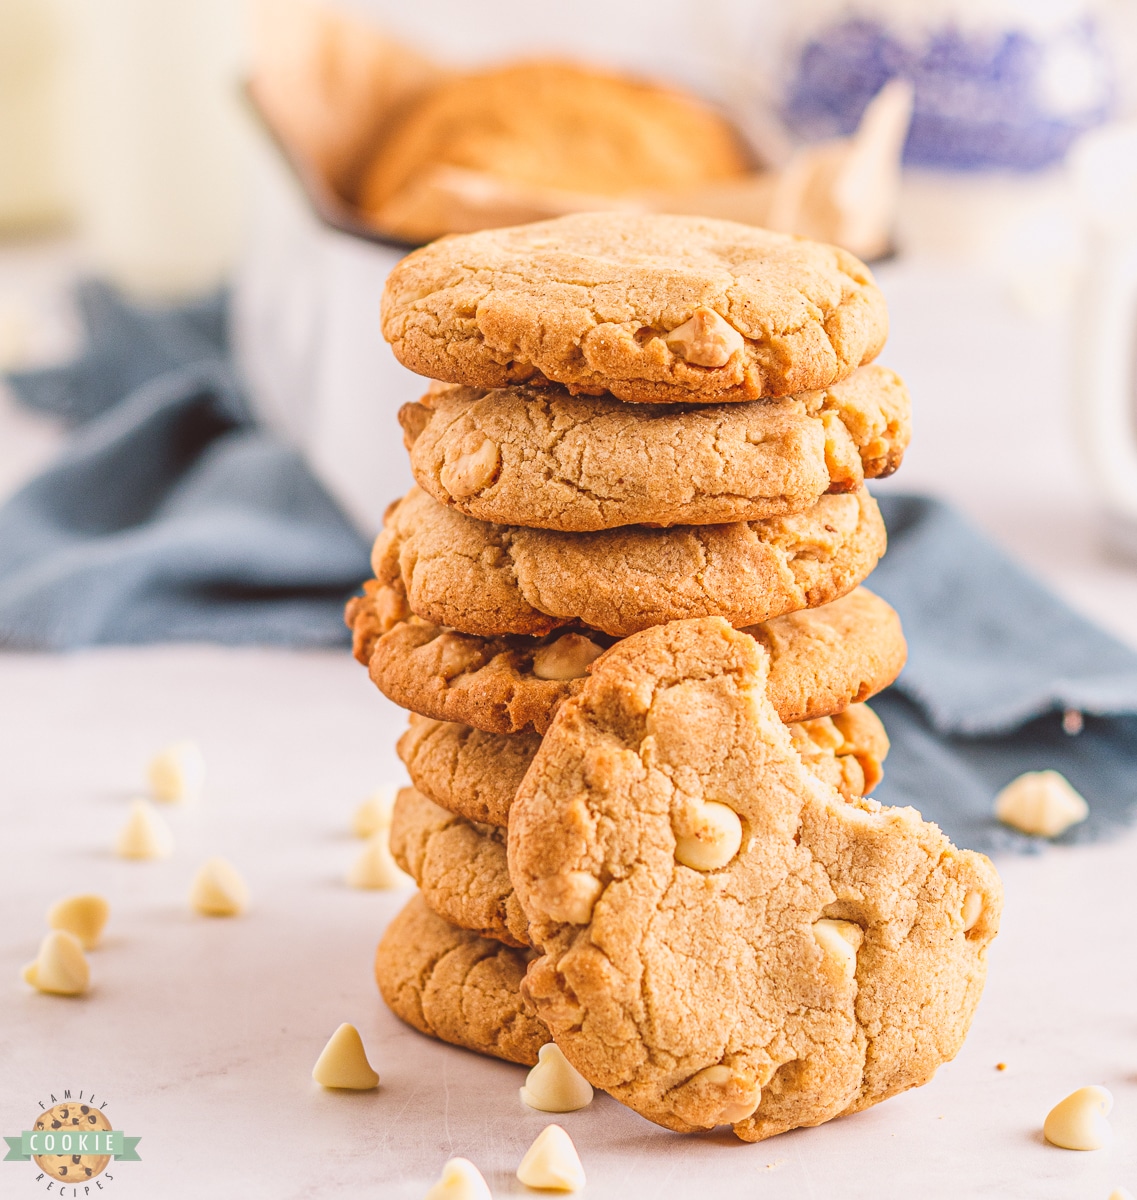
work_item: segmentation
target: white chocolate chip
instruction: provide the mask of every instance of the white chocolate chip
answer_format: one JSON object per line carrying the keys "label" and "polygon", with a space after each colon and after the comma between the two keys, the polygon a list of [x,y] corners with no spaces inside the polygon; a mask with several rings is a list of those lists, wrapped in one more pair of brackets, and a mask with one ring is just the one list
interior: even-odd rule
{"label": "white chocolate chip", "polygon": [[1112,1108],[1113,1100],[1111,1093],[1103,1087],[1092,1085],[1077,1089],[1054,1107],[1047,1116],[1043,1127],[1044,1137],[1055,1146],[1072,1150],[1094,1150],[1104,1148],[1112,1139],[1112,1129],[1107,1118]]}
{"label": "white chocolate chip", "polygon": [[463,1157],[456,1157],[447,1161],[443,1168],[440,1178],[426,1193],[424,1200],[492,1200],[491,1192],[483,1177],[473,1163]]}
{"label": "white chocolate chip", "polygon": [[371,1090],[379,1084],[379,1076],[370,1065],[360,1036],[355,1027],[349,1023],[342,1023],[329,1040],[317,1060],[312,1072],[313,1079],[325,1088],[356,1090]]}
{"label": "white chocolate chip", "polygon": [[684,1086],[686,1090],[709,1094],[722,1093],[722,1099],[715,1116],[715,1124],[730,1124],[751,1117],[761,1101],[761,1087],[755,1082],[749,1082],[739,1077],[725,1064],[715,1064],[696,1073]]}
{"label": "white chocolate chip", "polygon": [[664,339],[669,350],[692,365],[716,368],[726,365],[734,353],[742,349],[746,343],[744,337],[715,311],[701,306],[694,313],[690,319],[669,332]]}
{"label": "white chocolate chip", "polygon": [[47,921],[49,928],[68,932],[77,938],[84,949],[88,951],[97,945],[109,916],[109,903],[102,897],[95,894],[82,894],[58,900],[47,912]]}
{"label": "white chocolate chip", "polygon": [[148,777],[153,798],[162,801],[177,801],[199,797],[204,785],[205,763],[200,749],[193,741],[180,741],[164,748],[149,764]]}
{"label": "white chocolate chip", "polygon": [[528,1188],[567,1192],[576,1192],[585,1186],[585,1174],[576,1149],[568,1133],[560,1125],[550,1124],[538,1135],[524,1156],[516,1172],[517,1179]]}
{"label": "white chocolate chip", "polygon": [[1107,1200],[1134,1200],[1134,1195],[1126,1188],[1120,1187],[1112,1190]]}
{"label": "white chocolate chip", "polygon": [[355,811],[352,818],[352,831],[358,838],[368,838],[376,833],[390,828],[396,791],[394,785],[384,785],[360,804]]}
{"label": "white chocolate chip", "polygon": [[1002,822],[1028,834],[1052,838],[1058,836],[1088,816],[1088,805],[1084,799],[1059,772],[1052,770],[1024,773],[1001,790],[995,801],[995,815]]}
{"label": "white chocolate chip", "polygon": [[983,894],[976,890],[969,890],[964,897],[961,913],[963,928],[966,933],[975,926],[983,912]]}
{"label": "white chocolate chip", "polygon": [[812,927],[814,938],[827,959],[833,963],[844,977],[851,980],[856,975],[857,955],[863,941],[863,930],[856,923],[839,919],[822,918],[814,923]]}
{"label": "white chocolate chip", "polygon": [[363,889],[379,890],[404,887],[414,882],[412,878],[401,870],[390,851],[387,830],[382,829],[370,837],[363,850],[349,869],[347,881],[350,886]]}
{"label": "white chocolate chip", "polygon": [[500,452],[497,444],[480,432],[464,437],[460,453],[451,461],[449,454],[439,473],[440,482],[448,494],[457,499],[464,499],[482,490],[496,479],[500,465]]}
{"label": "white chocolate chip", "polygon": [[85,992],[89,985],[89,968],[79,938],[64,930],[53,930],[43,939],[36,959],[23,968],[22,976],[25,981],[41,992],[62,995],[79,995]]}
{"label": "white chocolate chip", "polygon": [[591,917],[593,909],[603,890],[601,882],[586,871],[570,871],[547,877],[536,882],[534,902],[538,909],[553,920],[578,925],[587,924]]}
{"label": "white chocolate chip", "polygon": [[234,916],[244,912],[249,902],[249,889],[243,878],[232,865],[222,858],[215,857],[210,859],[202,865],[192,883],[189,897],[192,908],[199,913],[210,916]]}
{"label": "white chocolate chip", "polygon": [[584,677],[590,664],[603,653],[603,648],[581,634],[570,633],[562,636],[552,643],[540,647],[532,654],[533,673],[541,680],[566,681]]}
{"label": "white chocolate chip", "polygon": [[709,871],[721,868],[732,860],[740,848],[742,836],[742,823],[736,812],[727,805],[716,801],[705,801],[683,814],[676,838],[675,858],[682,864],[699,871]]}
{"label": "white chocolate chip", "polygon": [[168,825],[146,799],[137,799],[132,802],[129,816],[116,837],[115,850],[118,855],[126,858],[144,860],[168,857],[173,849],[173,837]]}
{"label": "white chocolate chip", "polygon": [[568,1061],[556,1043],[549,1042],[539,1048],[538,1062],[529,1072],[525,1083],[520,1089],[520,1098],[529,1107],[540,1111],[557,1113],[576,1111],[589,1105],[593,1098],[593,1087]]}

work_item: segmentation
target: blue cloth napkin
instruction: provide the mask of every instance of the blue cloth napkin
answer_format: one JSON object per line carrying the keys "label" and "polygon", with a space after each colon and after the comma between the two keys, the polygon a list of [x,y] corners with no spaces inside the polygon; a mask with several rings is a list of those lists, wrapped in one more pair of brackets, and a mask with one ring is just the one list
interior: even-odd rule
{"label": "blue cloth napkin", "polygon": [[[78,295],[88,331],[88,348],[72,365],[10,378],[17,393],[29,406],[64,417],[77,426],[58,460],[0,508],[0,645],[61,649],[95,644],[190,640],[301,646],[346,644],[342,602],[369,573],[367,546],[295,452],[254,424],[229,360],[223,298],[178,309],[138,310],[99,284],[86,284]],[[932,499],[888,494],[879,499],[889,531],[889,552],[869,582],[901,614],[910,648],[909,663],[896,685],[872,701],[893,742],[877,795],[884,804],[913,804],[961,845],[984,850],[1032,850],[1042,843],[998,825],[991,814],[995,791],[1023,771],[1053,768],[1062,772],[1090,803],[1091,817],[1060,840],[1083,841],[1110,835],[1137,814],[1137,655],[1069,609],[950,507]],[[1063,731],[1063,713],[1082,713],[1084,728],[1076,736]]]}

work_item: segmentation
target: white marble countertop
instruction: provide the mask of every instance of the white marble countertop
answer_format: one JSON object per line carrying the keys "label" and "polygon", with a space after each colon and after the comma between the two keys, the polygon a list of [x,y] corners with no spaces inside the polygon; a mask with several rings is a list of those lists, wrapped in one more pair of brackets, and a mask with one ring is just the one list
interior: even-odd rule
{"label": "white marble countertop", "polygon": [[[377,937],[406,894],[353,892],[343,880],[358,845],[346,832],[353,807],[378,784],[402,778],[392,747],[403,720],[346,654],[162,647],[0,658],[0,1135],[16,1135],[53,1092],[94,1090],[115,1127],[138,1137],[141,1162],[115,1165],[105,1194],[125,1197],[422,1197],[447,1156],[465,1154],[480,1165],[497,1197],[524,1193],[512,1171],[547,1118],[523,1108],[516,1093],[525,1071],[432,1042],[403,1026],[379,1001],[369,968]],[[1108,844],[999,861],[1008,896],[1003,929],[992,950],[988,987],[964,1051],[928,1085],[857,1116],[748,1147],[727,1134],[683,1138],[654,1127],[602,1095],[588,1110],[558,1118],[576,1140],[589,1180],[586,1196],[831,1198],[996,1197],[1103,1200],[1119,1185],[1137,1191],[1137,975],[1129,883],[1137,867],[1137,834]],[[919,275],[898,264],[881,272],[895,317],[886,361],[905,374],[917,403],[916,441],[896,486],[948,494],[1078,606],[1137,645],[1137,571],[1098,552],[1095,501],[1068,446],[1061,319],[1025,318],[961,277]],[[122,862],[108,849],[155,748],[180,737],[196,737],[207,757],[209,780],[201,802],[164,809],[176,836],[174,857],[158,863]],[[35,994],[18,980],[19,967],[35,954],[47,906],[59,896],[91,889],[107,895],[113,909],[105,946],[91,954],[92,992],[75,1001]],[[1082,1083],[1101,1083],[1114,1093],[1115,1146],[1096,1153],[1063,1152],[1044,1144],[1039,1128],[1050,1105]],[[345,1019],[358,1025],[383,1084],[373,1094],[324,1093],[309,1077],[324,1040]],[[225,921],[193,916],[185,896],[197,864],[214,853],[230,858],[249,879],[254,901],[246,917]],[[0,487],[12,485],[50,451],[52,431],[0,405]],[[30,1164],[0,1163],[0,1196],[45,1195]]]}

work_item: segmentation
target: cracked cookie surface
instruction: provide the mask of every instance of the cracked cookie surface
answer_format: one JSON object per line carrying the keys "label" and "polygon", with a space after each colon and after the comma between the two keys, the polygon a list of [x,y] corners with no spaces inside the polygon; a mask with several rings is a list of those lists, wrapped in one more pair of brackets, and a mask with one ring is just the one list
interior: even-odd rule
{"label": "cracked cookie surface", "polygon": [[546,1027],[523,1002],[520,989],[530,954],[447,924],[417,894],[390,922],[377,948],[374,970],[381,995],[395,1014],[422,1033],[481,1053],[525,1065],[536,1064],[539,1047],[550,1040]]}
{"label": "cracked cookie surface", "polygon": [[608,397],[572,397],[562,388],[515,387],[490,392],[458,387],[432,392],[399,412],[416,482],[434,499],[478,520],[565,531],[595,531],[627,525],[722,524],[801,512],[812,507],[825,492],[855,491],[867,479],[891,474],[899,466],[910,435],[910,400],[896,373],[874,364],[863,368],[831,388],[781,400],[695,407],[630,406]]}
{"label": "cracked cookie surface", "polygon": [[675,619],[715,615],[741,627],[827,603],[849,592],[869,574],[885,550],[886,534],[877,504],[865,489],[847,495],[824,495],[806,513],[714,526],[679,526],[663,529],[633,526],[593,533],[568,533],[483,522],[449,509],[416,487],[392,508],[373,549],[372,566],[381,584],[401,583],[411,612],[436,624],[479,635],[518,634],[539,636],[575,621],[617,637]]}
{"label": "cracked cookie surface", "polygon": [[748,1142],[857,1111],[926,1080],[961,1046],[983,987],[987,946],[996,934],[1001,907],[1001,882],[986,857],[958,849],[913,810],[847,802],[807,772],[766,695],[767,655],[756,641],[713,618],[672,623],[625,639],[597,663],[585,687],[561,707],[510,809],[508,868],[540,955],[527,970],[525,990],[566,1056],[589,1081],[662,1126],[688,1132],[727,1123]]}
{"label": "cracked cookie surface", "polygon": [[[508,822],[508,812],[525,773],[540,747],[541,736],[534,732],[493,735],[464,724],[434,720],[414,713],[396,748],[417,792],[433,804],[478,824],[504,827]],[[808,768],[848,799],[870,794],[882,777],[882,765],[890,746],[883,725],[867,705],[855,703],[837,715],[793,724],[789,727],[792,743]],[[400,860],[400,864],[422,883],[420,876]]]}
{"label": "cracked cookie surface", "polygon": [[[363,595],[348,601],[345,618],[353,633],[354,652],[380,690],[398,705],[437,720],[459,722],[492,733],[545,732],[559,705],[583,686],[588,670],[583,667],[570,677],[550,678],[539,655],[561,648],[563,631],[543,638],[517,637],[488,638],[458,633],[409,614],[401,589],[369,581]],[[830,716],[872,696],[892,682],[903,667],[907,651],[898,616],[887,603],[862,586],[837,601],[746,628],[771,655],[768,693],[782,720],[788,723]],[[615,640],[589,629],[570,634],[602,651]]]}
{"label": "cracked cookie surface", "polygon": [[488,389],[551,380],[578,392],[611,393],[621,400],[648,403],[739,401],[795,394],[831,386],[877,356],[888,332],[885,302],[866,266],[842,249],[729,221],[657,214],[591,213],[442,239],[405,257],[388,276],[381,305],[382,331],[403,366],[434,379]]}

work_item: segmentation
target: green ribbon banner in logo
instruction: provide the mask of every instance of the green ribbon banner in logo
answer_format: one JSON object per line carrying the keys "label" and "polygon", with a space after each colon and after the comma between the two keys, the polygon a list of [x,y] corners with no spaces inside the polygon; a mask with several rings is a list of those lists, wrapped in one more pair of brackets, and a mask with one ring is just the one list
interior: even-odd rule
{"label": "green ribbon banner in logo", "polygon": [[136,1148],[141,1137],[126,1137],[121,1131],[113,1130],[37,1130],[29,1131],[25,1130],[17,1137],[3,1137],[9,1148],[3,1161],[27,1161],[34,1155],[109,1155],[120,1161],[141,1161]]}

